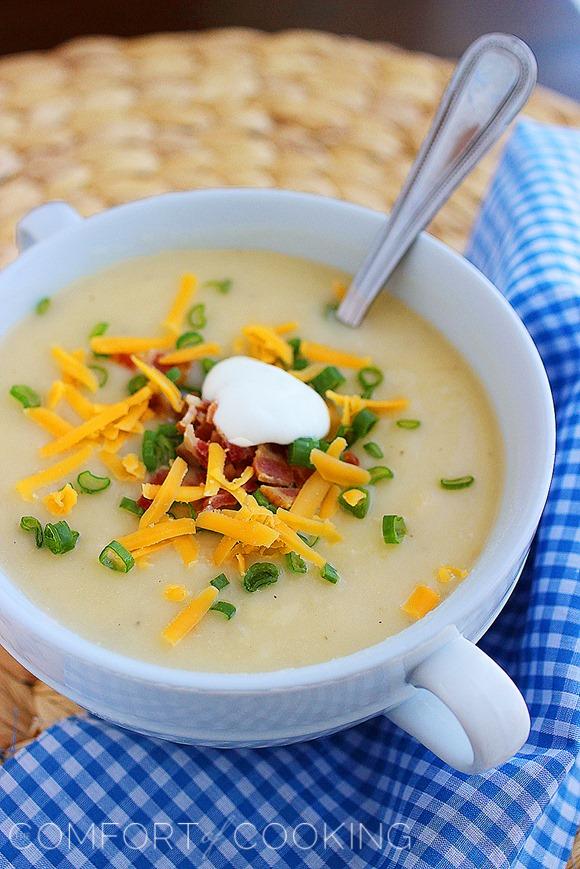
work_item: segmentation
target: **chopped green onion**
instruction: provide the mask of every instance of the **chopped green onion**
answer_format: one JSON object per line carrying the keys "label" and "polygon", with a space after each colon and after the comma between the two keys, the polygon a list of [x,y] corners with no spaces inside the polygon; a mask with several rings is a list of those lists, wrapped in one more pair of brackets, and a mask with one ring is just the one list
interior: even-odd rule
{"label": "chopped green onion", "polygon": [[31,388],[25,385],[13,385],[10,390],[10,395],[20,402],[23,407],[27,409],[40,406],[41,402],[40,396]]}
{"label": "chopped green onion", "polygon": [[35,312],[40,315],[44,314],[50,306],[51,301],[49,297],[43,297],[36,303],[35,308]]}
{"label": "chopped green onion", "polygon": [[146,468],[150,473],[156,470],[158,465],[156,443],[156,435],[154,431],[146,430],[144,433],[142,443],[142,458]]}
{"label": "chopped green onion", "polygon": [[111,482],[110,478],[94,475],[91,471],[87,470],[80,473],[77,477],[77,483],[83,493],[92,494],[103,491],[109,487]]}
{"label": "chopped green onion", "polygon": [[317,391],[320,395],[324,397],[327,390],[334,390],[339,386],[344,383],[346,379],[338,369],[334,366],[327,366],[318,374],[307,383]]}
{"label": "chopped green onion", "polygon": [[377,443],[373,442],[368,442],[363,445],[363,449],[367,452],[367,454],[374,458],[379,459],[384,457],[384,454],[381,448]]}
{"label": "chopped green onion", "polygon": [[103,335],[107,330],[110,324],[106,322],[100,322],[95,325],[92,329],[89,334],[89,339]]}
{"label": "chopped green onion", "polygon": [[382,521],[382,531],[384,542],[387,544],[400,544],[407,532],[405,521],[402,516],[390,515],[384,515]]}
{"label": "chopped green onion", "polygon": [[229,581],[224,573],[221,573],[212,580],[211,580],[210,584],[216,588],[221,591],[224,588],[229,585]]}
{"label": "chopped green onion", "polygon": [[170,423],[160,425],[155,431],[147,429],[144,433],[142,443],[142,459],[148,471],[153,472],[159,467],[168,465],[176,456],[176,449],[182,440],[182,436],[177,430],[175,424]]}
{"label": "chopped green onion", "polygon": [[320,572],[321,577],[327,581],[331,583],[336,584],[339,580],[339,575],[337,571],[330,563],[326,563]]}
{"label": "chopped green onion", "polygon": [[130,379],[127,385],[127,389],[130,395],[134,394],[147,385],[148,381],[147,377],[144,374],[140,373]]}
{"label": "chopped green onion", "polygon": [[316,545],[320,538],[319,536],[311,535],[307,534],[303,532],[297,532],[298,536],[311,548],[312,548]]}
{"label": "chopped green onion", "polygon": [[232,279],[227,278],[220,280],[209,280],[204,282],[203,286],[217,289],[217,290],[223,294],[227,294],[231,290],[233,283]]}
{"label": "chopped green onion", "polygon": [[298,554],[292,551],[286,554],[285,557],[286,565],[291,572],[298,574],[303,574],[308,571],[308,567],[304,559]]}
{"label": "chopped green onion", "polygon": [[174,383],[178,381],[181,376],[181,370],[178,366],[174,366],[166,371],[165,375],[168,379]]}
{"label": "chopped green onion", "polygon": [[351,428],[347,435],[348,444],[351,445],[361,438],[366,436],[376,424],[379,418],[377,414],[365,407],[355,416],[352,422]]}
{"label": "chopped green onion", "polygon": [[419,420],[411,419],[400,419],[396,421],[396,425],[400,428],[410,430],[418,428],[421,424]]}
{"label": "chopped green onion", "polygon": [[439,481],[443,489],[456,490],[466,488],[470,486],[474,483],[475,479],[472,475],[466,475],[466,476],[455,478],[444,478]]}
{"label": "chopped green onion", "polygon": [[89,365],[88,368],[94,372],[96,376],[99,387],[103,387],[107,383],[109,376],[109,374],[107,370],[101,366],[95,365]]}
{"label": "chopped green onion", "polygon": [[279,575],[279,569],[275,564],[268,562],[256,562],[248,569],[243,578],[242,583],[245,590],[249,592],[254,592],[263,587],[277,582]]}
{"label": "chopped green onion", "polygon": [[259,505],[268,509],[271,513],[276,513],[277,508],[270,501],[261,491],[259,488],[251,494]]}
{"label": "chopped green onion", "polygon": [[103,549],[99,556],[99,562],[104,566],[114,571],[124,573],[128,573],[135,564],[134,558],[130,552],[116,540],[113,540]]}
{"label": "chopped green onion", "polygon": [[374,485],[381,480],[387,479],[391,479],[395,476],[392,470],[386,466],[376,466],[368,469],[371,476],[369,481],[371,485]]}
{"label": "chopped green onion", "polygon": [[200,329],[206,326],[207,322],[207,318],[205,312],[205,304],[195,304],[189,311],[187,317],[188,323],[195,329]]}
{"label": "chopped green onion", "polygon": [[309,362],[305,357],[301,355],[301,340],[298,336],[294,338],[288,339],[287,343],[292,347],[293,353],[293,361],[291,367],[294,370],[302,370],[308,366]]}
{"label": "chopped green onion", "polygon": [[323,311],[326,318],[334,317],[339,307],[339,302],[333,302],[325,304]]}
{"label": "chopped green onion", "polygon": [[202,358],[200,361],[202,371],[205,375],[217,364],[216,361],[210,358]]}
{"label": "chopped green onion", "polygon": [[354,505],[350,505],[344,498],[344,492],[339,495],[338,501],[340,505],[345,511],[350,513],[357,518],[362,519],[367,515],[370,504],[369,491],[361,487],[352,487],[344,491],[351,491],[353,488],[363,493],[364,497]]}
{"label": "chopped green onion", "polygon": [[180,349],[188,347],[196,346],[203,343],[203,337],[198,331],[188,331],[179,336],[176,342],[176,348]]}
{"label": "chopped green onion", "polygon": [[44,536],[43,532],[42,525],[38,519],[32,516],[23,516],[20,521],[20,527],[27,532],[33,532],[35,536],[35,540],[37,548],[41,548],[43,545],[43,540]]}
{"label": "chopped green onion", "polygon": [[292,442],[288,448],[288,460],[289,464],[310,468],[314,467],[310,461],[310,454],[313,449],[327,450],[329,445],[327,441],[319,439],[306,437],[301,437]]}
{"label": "chopped green onion", "polygon": [[217,601],[211,605],[210,610],[216,611],[222,613],[228,621],[234,616],[237,610],[236,606],[226,601]]}
{"label": "chopped green onion", "polygon": [[58,555],[68,552],[74,549],[80,533],[70,528],[66,521],[62,520],[56,523],[49,523],[45,526],[44,533],[44,546],[50,550],[53,554]]}
{"label": "chopped green onion", "polygon": [[384,376],[380,369],[374,366],[369,366],[359,370],[357,374],[357,378],[363,390],[363,398],[370,398],[375,389],[383,382]]}
{"label": "chopped green onion", "polygon": [[127,511],[139,517],[143,515],[145,511],[135,500],[127,497],[123,497],[119,504],[119,508]]}

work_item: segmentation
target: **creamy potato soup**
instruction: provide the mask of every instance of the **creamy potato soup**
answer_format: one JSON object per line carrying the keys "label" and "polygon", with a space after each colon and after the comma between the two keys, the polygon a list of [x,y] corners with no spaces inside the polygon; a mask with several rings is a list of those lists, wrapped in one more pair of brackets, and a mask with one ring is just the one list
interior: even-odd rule
{"label": "creamy potato soup", "polygon": [[368,647],[405,628],[448,596],[473,568],[492,525],[502,486],[502,446],[494,415],[483,389],[468,365],[440,333],[399,301],[383,293],[359,330],[344,327],[333,315],[347,276],[327,266],[270,252],[246,250],[181,250],[130,260],[71,285],[35,310],[0,341],[2,391],[0,565],[43,613],[103,647],[156,664],[205,671],[260,671],[318,663]]}

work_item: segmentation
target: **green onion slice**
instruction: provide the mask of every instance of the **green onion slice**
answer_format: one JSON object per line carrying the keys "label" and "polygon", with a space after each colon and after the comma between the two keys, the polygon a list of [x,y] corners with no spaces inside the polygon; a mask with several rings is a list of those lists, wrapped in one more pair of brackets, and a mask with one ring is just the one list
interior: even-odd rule
{"label": "green onion slice", "polygon": [[357,379],[363,390],[363,398],[370,398],[375,389],[384,381],[384,376],[381,370],[374,366],[368,366],[359,370],[357,374]]}
{"label": "green onion slice", "polygon": [[331,583],[336,584],[339,580],[339,575],[337,571],[330,563],[326,563],[320,572],[322,578]]}
{"label": "green onion slice", "polygon": [[179,349],[189,347],[196,346],[203,343],[203,337],[198,331],[187,331],[178,337],[175,347]]}
{"label": "green onion slice", "polygon": [[279,576],[279,569],[275,564],[268,562],[256,562],[248,569],[243,578],[242,583],[245,590],[252,593],[263,587],[276,583]]}
{"label": "green onion slice", "polygon": [[91,471],[87,470],[80,473],[77,477],[77,483],[82,492],[88,494],[94,494],[103,491],[109,487],[111,483],[111,478],[94,475]]}
{"label": "green onion slice", "polygon": [[222,613],[228,621],[235,615],[237,610],[235,605],[229,602],[225,601],[217,601],[211,605],[210,610],[216,611]]}
{"label": "green onion slice", "polygon": [[43,297],[36,303],[35,308],[35,312],[39,315],[45,314],[50,306],[51,301],[49,297]]}
{"label": "green onion slice", "polygon": [[38,519],[32,516],[23,516],[20,521],[20,527],[25,531],[34,533],[37,548],[42,548],[44,536],[42,525]]}
{"label": "green onion slice", "polygon": [[307,534],[303,532],[297,532],[297,535],[312,549],[318,542],[320,538],[319,536],[311,535]]}
{"label": "green onion slice", "polygon": [[310,454],[313,449],[319,449],[326,452],[329,445],[327,441],[319,439],[307,437],[301,437],[292,442],[288,448],[288,462],[293,465],[310,468],[314,467],[310,461]]}
{"label": "green onion slice", "polygon": [[217,364],[215,360],[207,357],[203,357],[200,361],[201,368],[204,375],[205,375]]}
{"label": "green onion slice", "polygon": [[348,444],[351,445],[361,438],[366,436],[376,424],[379,418],[377,414],[367,408],[363,408],[353,419],[350,431],[347,435]]}
{"label": "green onion slice", "polygon": [[302,574],[308,572],[308,567],[304,559],[300,555],[295,552],[290,552],[285,555],[286,564],[291,573]]}
{"label": "green onion slice", "polygon": [[128,550],[117,541],[113,540],[103,549],[99,556],[99,560],[102,565],[114,571],[124,573],[128,573],[135,564],[134,558]]}
{"label": "green onion slice", "polygon": [[145,430],[142,441],[142,459],[148,471],[153,472],[158,468],[156,434],[152,430]]}
{"label": "green onion slice", "polygon": [[267,508],[270,512],[275,513],[277,509],[262,492],[258,489],[252,493],[253,497],[260,506]]}
{"label": "green onion slice", "polygon": [[363,445],[363,449],[367,452],[367,454],[374,458],[379,459],[384,457],[384,454],[381,448],[377,443],[373,442],[368,442]]}
{"label": "green onion slice", "polygon": [[287,343],[292,347],[293,353],[293,361],[291,367],[294,370],[302,370],[308,366],[308,361],[301,353],[301,338],[297,337],[288,339]]}
{"label": "green onion slice", "polygon": [[371,476],[369,483],[372,485],[374,485],[381,480],[387,479],[391,479],[395,476],[392,470],[386,466],[375,466],[368,469]]}
{"label": "green onion slice", "polygon": [[474,483],[475,479],[471,474],[456,478],[444,478],[440,480],[441,487],[450,490],[456,490],[469,487]]}
{"label": "green onion slice", "polygon": [[165,375],[168,379],[174,383],[178,381],[181,376],[181,370],[178,366],[174,366],[166,371]]}
{"label": "green onion slice", "polygon": [[400,419],[396,421],[396,425],[400,428],[410,430],[420,427],[421,423],[419,420],[411,419]]}
{"label": "green onion slice", "polygon": [[127,389],[130,395],[134,394],[147,385],[148,379],[144,374],[139,373],[130,379],[127,385]]}
{"label": "green onion slice", "polygon": [[101,336],[106,332],[109,327],[109,323],[105,322],[100,322],[95,325],[92,329],[89,334],[89,339],[95,337]]}
{"label": "green onion slice", "polygon": [[219,590],[221,590],[229,585],[229,581],[224,573],[221,573],[212,580],[211,580],[210,584]]}
{"label": "green onion slice", "polygon": [[346,379],[338,369],[334,366],[327,366],[318,374],[307,383],[317,391],[320,395],[324,397],[327,390],[334,390],[339,386],[344,383]]}
{"label": "green onion slice", "polygon": [[370,504],[370,497],[367,489],[360,487],[350,487],[347,491],[354,489],[363,493],[364,497],[356,505],[350,505],[344,498],[344,492],[340,494],[338,500],[339,504],[345,511],[350,513],[357,518],[362,519],[366,517]]}
{"label": "green onion slice", "polygon": [[384,542],[387,544],[400,544],[407,532],[406,524],[402,516],[392,515],[384,515],[382,521],[382,530]]}
{"label": "green onion slice", "polygon": [[335,316],[337,311],[339,307],[339,302],[332,302],[324,305],[323,313],[326,318],[330,318]]}
{"label": "green onion slice", "polygon": [[40,406],[41,402],[40,396],[31,388],[25,385],[13,385],[10,390],[10,395],[16,399],[26,409]]}
{"label": "green onion slice", "polygon": [[232,287],[233,283],[232,278],[226,278],[221,280],[209,280],[204,282],[203,286],[206,287],[213,288],[219,291],[220,293],[225,294],[229,293]]}
{"label": "green onion slice", "polygon": [[50,550],[53,554],[58,555],[68,552],[74,549],[80,533],[70,528],[66,521],[62,520],[56,523],[49,523],[45,526],[44,533],[44,546]]}
{"label": "green onion slice", "polygon": [[139,517],[143,515],[145,511],[144,508],[139,505],[136,500],[127,497],[123,497],[119,504],[119,508],[127,511]]}
{"label": "green onion slice", "polygon": [[88,368],[94,372],[96,376],[99,387],[103,387],[107,383],[109,376],[109,374],[107,370],[101,366],[95,365],[89,365]]}
{"label": "green onion slice", "polygon": [[205,327],[207,323],[207,319],[205,311],[205,304],[195,304],[189,311],[187,317],[188,323],[195,329],[200,329]]}

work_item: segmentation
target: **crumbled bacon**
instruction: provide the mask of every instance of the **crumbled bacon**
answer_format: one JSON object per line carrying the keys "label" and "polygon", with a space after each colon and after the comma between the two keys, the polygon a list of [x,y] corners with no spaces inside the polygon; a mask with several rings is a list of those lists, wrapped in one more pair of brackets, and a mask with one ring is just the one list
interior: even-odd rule
{"label": "crumbled bacon", "polygon": [[257,448],[253,463],[255,474],[259,481],[270,485],[286,487],[291,486],[294,480],[292,467],[288,463],[284,453],[277,447],[271,444],[261,444]]}
{"label": "crumbled bacon", "polygon": [[292,466],[293,479],[293,483],[297,488],[301,488],[301,487],[311,475],[313,472],[312,470],[306,467],[300,466]]}
{"label": "crumbled bacon", "polygon": [[289,509],[292,505],[298,493],[298,489],[294,487],[283,487],[263,485],[260,490],[273,506]]}
{"label": "crumbled bacon", "polygon": [[205,498],[196,503],[196,507],[199,511],[208,510],[216,510],[236,507],[238,503],[232,494],[221,489],[216,495]]}
{"label": "crumbled bacon", "polygon": [[348,450],[343,453],[342,458],[343,461],[352,465],[360,466],[360,462],[357,456],[351,451]]}
{"label": "crumbled bacon", "polygon": [[126,353],[113,353],[115,354],[110,354],[109,358],[116,363],[125,367],[131,370],[135,370],[135,366],[131,358],[131,355]]}
{"label": "crumbled bacon", "polygon": [[146,498],[142,495],[137,499],[137,501],[136,502],[138,506],[142,508],[144,511],[148,509],[152,502],[151,500]]}

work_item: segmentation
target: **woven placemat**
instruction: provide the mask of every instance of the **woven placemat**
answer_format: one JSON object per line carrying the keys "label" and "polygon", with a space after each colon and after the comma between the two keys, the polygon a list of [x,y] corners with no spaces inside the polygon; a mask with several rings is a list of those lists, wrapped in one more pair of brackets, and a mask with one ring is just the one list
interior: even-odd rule
{"label": "woven placemat", "polygon": [[[424,134],[452,69],[452,63],[385,45],[301,30],[270,35],[247,30],[232,29],[191,34],[164,34],[129,40],[101,37],[76,40],[47,53],[22,54],[0,59],[0,265],[15,258],[14,225],[29,209],[49,199],[65,199],[85,215],[128,200],[172,190],[220,186],[281,187],[338,197],[385,211],[391,207]],[[0,748],[6,757],[53,722],[78,708],[32,677],[4,652],[0,652]],[[431,230],[454,247],[462,248],[496,160],[497,149],[471,175],[436,218]],[[540,88],[529,102],[525,114],[550,123],[580,126],[580,105]]]}

